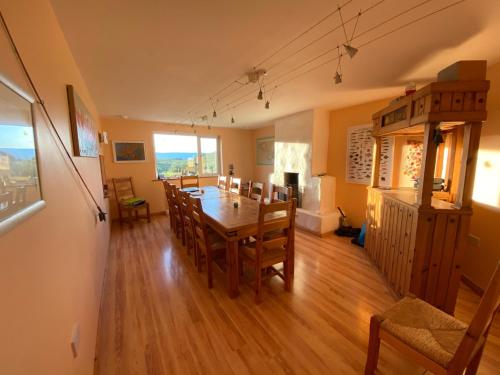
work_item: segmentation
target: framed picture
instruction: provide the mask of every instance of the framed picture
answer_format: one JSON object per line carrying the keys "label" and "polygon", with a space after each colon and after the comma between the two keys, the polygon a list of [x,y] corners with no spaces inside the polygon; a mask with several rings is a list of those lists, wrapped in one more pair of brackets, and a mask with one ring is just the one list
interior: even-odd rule
{"label": "framed picture", "polygon": [[93,119],[89,112],[74,89],[72,85],[67,85],[67,90],[69,109],[71,129],[73,147],[74,155],[84,157],[98,157],[99,149],[97,135]]}
{"label": "framed picture", "polygon": [[256,139],[256,161],[257,165],[274,165],[274,137],[266,137],[264,138],[260,138]]}
{"label": "framed picture", "polygon": [[114,163],[132,163],[145,162],[146,160],[145,146],[143,141],[112,141],[113,151]]}
{"label": "framed picture", "polygon": [[0,76],[0,236],[45,206],[41,192],[37,142],[33,116],[33,106],[34,100],[16,87]]}
{"label": "framed picture", "polygon": [[373,151],[372,124],[367,124],[350,127],[347,131],[347,146],[346,169],[346,181],[350,183],[369,184],[371,179]]}

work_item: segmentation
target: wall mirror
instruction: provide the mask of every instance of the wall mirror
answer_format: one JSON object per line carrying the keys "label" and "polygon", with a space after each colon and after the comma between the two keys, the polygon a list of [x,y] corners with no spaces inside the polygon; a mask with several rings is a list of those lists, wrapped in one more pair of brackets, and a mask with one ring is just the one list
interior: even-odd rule
{"label": "wall mirror", "polygon": [[10,84],[7,80],[0,76],[0,235],[8,229],[43,206],[37,157],[37,145],[33,119],[33,100],[28,96]]}

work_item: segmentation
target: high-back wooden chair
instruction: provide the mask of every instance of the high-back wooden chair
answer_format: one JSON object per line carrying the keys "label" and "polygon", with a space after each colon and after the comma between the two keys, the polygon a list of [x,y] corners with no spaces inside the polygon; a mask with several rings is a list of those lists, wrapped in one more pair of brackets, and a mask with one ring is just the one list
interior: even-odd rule
{"label": "high-back wooden chair", "polygon": [[229,187],[229,191],[232,193],[237,194],[241,194],[242,190],[242,182],[241,178],[235,177],[231,177],[230,180]]}
{"label": "high-back wooden chair", "polygon": [[219,189],[226,190],[227,190],[227,183],[228,181],[227,176],[218,176],[218,180],[217,184]]}
{"label": "high-back wooden chair", "polygon": [[225,256],[226,245],[225,241],[214,233],[210,234],[206,223],[201,201],[199,198],[189,197],[192,210],[192,215],[193,233],[195,241],[195,257],[198,268],[198,272],[202,272],[202,258],[205,257],[207,268],[208,289],[213,287],[213,271],[212,267],[214,258]]}
{"label": "high-back wooden chair", "polygon": [[[183,222],[184,236],[186,244],[188,255],[190,254],[191,247],[194,251],[195,245],[193,228],[192,207],[190,200],[190,195],[188,192],[180,191],[179,190],[178,195],[180,208],[181,218]],[[196,263],[196,256],[195,261]]]}
{"label": "high-back wooden chair", "polygon": [[11,211],[12,207],[13,195],[11,191],[3,191],[5,192],[0,192],[0,218],[6,217]]}
{"label": "high-back wooden chair", "polygon": [[469,326],[450,315],[415,297],[405,297],[388,310],[383,315],[375,315],[371,317],[369,343],[365,374],[374,374],[377,367],[380,343],[381,339],[399,351],[406,357],[416,362],[435,374],[461,374],[465,371],[466,375],[476,374],[491,325],[495,314],[499,310],[500,298],[500,262],[499,262],[479,305],[477,310]]}
{"label": "high-back wooden chair", "polygon": [[132,177],[125,177],[123,178],[113,178],[112,180],[114,188],[115,197],[117,204],[120,224],[123,224],[123,212],[127,213],[129,225],[131,228],[133,225],[133,215],[135,212],[136,219],[139,220],[139,209],[146,209],[146,218],[149,224],[150,220],[150,210],[149,203],[141,199],[136,196],[133,184]]}
{"label": "high-back wooden chair", "polygon": [[[261,299],[261,293],[262,271],[266,269],[266,277],[271,277],[277,275],[283,279],[285,283],[284,287],[286,291],[290,291],[292,279],[291,264],[293,255],[292,244],[293,228],[295,224],[296,199],[267,204],[261,202],[259,206],[258,231],[254,241],[243,245],[240,252],[240,257],[241,267],[243,270],[243,263],[248,263],[255,269],[255,300],[258,304]],[[283,272],[279,271],[272,266],[283,261]],[[265,236],[270,232],[274,233],[271,239]]]}
{"label": "high-back wooden chair", "polygon": [[259,201],[259,202],[262,200],[264,192],[264,183],[258,182],[249,181],[249,183],[248,198]]}
{"label": "high-back wooden chair", "polygon": [[168,181],[164,180],[162,183],[164,188],[166,201],[167,203],[167,209],[169,217],[170,226],[174,231],[175,222],[175,218],[174,211],[172,205],[172,197],[171,186],[172,186]]}
{"label": "high-back wooden chair", "polygon": [[186,245],[186,238],[182,211],[180,194],[180,190],[176,186],[172,186],[172,204],[176,222],[176,227],[175,229],[176,233],[176,237],[182,239],[182,245]]}
{"label": "high-back wooden chair", "polygon": [[273,202],[284,201],[288,201],[292,199],[292,188],[290,187],[286,187],[273,184],[271,186],[271,203]]}
{"label": "high-back wooden chair", "polygon": [[197,176],[181,176],[180,180],[181,188],[198,188],[199,186],[199,176],[195,175]]}

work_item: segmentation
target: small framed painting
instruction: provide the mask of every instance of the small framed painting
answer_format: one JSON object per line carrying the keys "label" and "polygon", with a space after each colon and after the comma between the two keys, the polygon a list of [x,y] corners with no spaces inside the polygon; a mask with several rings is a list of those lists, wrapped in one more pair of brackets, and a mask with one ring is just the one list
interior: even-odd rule
{"label": "small framed painting", "polygon": [[146,160],[145,146],[143,141],[113,141],[112,143],[114,162],[117,163],[134,163],[145,162]]}
{"label": "small framed painting", "polygon": [[260,138],[256,139],[256,161],[257,165],[274,165],[274,137],[266,137],[264,138]]}
{"label": "small framed painting", "polygon": [[95,127],[93,118],[74,89],[72,85],[67,85],[67,90],[68,100],[70,119],[72,139],[74,155],[82,157],[90,157],[97,158],[99,153],[99,148],[97,136],[97,132]]}

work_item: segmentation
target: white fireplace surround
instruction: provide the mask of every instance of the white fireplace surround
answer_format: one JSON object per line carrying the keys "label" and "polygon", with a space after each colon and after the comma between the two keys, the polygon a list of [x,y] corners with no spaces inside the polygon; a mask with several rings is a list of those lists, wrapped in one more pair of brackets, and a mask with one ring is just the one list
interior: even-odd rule
{"label": "white fireplace surround", "polygon": [[325,110],[316,109],[302,112],[275,121],[275,153],[274,172],[271,178],[271,183],[283,185],[285,172],[299,173],[299,190],[302,196],[302,208],[297,209],[297,216],[296,220],[297,226],[321,235],[336,229],[338,225],[338,214],[335,208],[335,177],[326,175],[329,128],[329,113]]}

